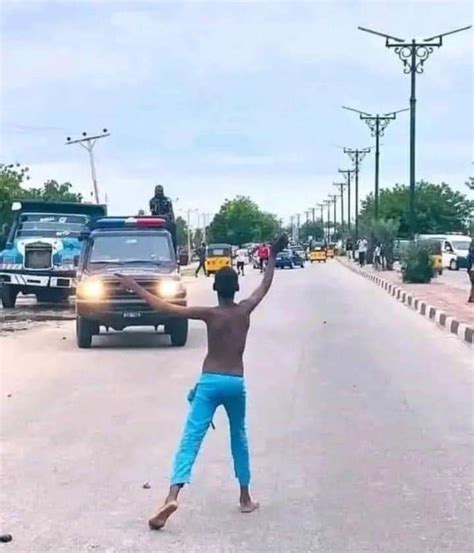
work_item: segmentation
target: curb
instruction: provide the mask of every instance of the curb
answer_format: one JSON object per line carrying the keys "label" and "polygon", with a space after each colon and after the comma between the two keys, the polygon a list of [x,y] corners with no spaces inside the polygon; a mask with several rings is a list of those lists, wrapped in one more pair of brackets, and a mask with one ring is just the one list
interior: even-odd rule
{"label": "curb", "polygon": [[362,268],[348,264],[341,260],[337,259],[341,264],[353,272],[362,276],[370,280],[382,288],[389,294],[397,300],[418,312],[421,315],[430,320],[457,337],[462,341],[470,345],[474,344],[474,328],[466,324],[459,321],[437,308],[416,297],[399,285],[390,282],[374,274],[368,273]]}

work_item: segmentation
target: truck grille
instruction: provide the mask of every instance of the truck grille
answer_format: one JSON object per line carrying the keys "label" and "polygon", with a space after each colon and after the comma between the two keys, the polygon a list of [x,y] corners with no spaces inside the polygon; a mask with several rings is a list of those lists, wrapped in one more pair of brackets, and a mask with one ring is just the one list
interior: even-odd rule
{"label": "truck grille", "polygon": [[28,269],[48,269],[52,267],[52,245],[40,242],[25,245],[25,254],[24,267]]}
{"label": "truck grille", "polygon": [[[117,300],[115,299],[133,300],[131,299],[142,301],[136,293],[125,290],[120,286],[118,281],[104,281],[105,289],[105,293],[107,298]],[[158,280],[151,280],[147,281],[139,281],[139,284],[143,287],[149,292],[156,295],[157,285]]]}

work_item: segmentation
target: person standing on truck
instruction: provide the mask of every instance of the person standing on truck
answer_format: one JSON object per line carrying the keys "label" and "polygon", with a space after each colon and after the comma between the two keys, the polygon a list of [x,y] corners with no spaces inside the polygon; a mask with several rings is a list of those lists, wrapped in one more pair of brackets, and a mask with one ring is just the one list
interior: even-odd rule
{"label": "person standing on truck", "polygon": [[149,201],[150,211],[153,216],[162,216],[167,219],[169,229],[172,236],[175,252],[177,251],[177,241],[175,217],[172,202],[170,198],[164,195],[164,189],[162,185],[157,185],[155,188],[155,194]]}

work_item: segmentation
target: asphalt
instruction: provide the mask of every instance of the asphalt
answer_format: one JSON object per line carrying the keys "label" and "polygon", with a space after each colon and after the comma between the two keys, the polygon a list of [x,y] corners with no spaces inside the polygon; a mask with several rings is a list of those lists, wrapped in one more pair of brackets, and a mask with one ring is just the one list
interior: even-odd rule
{"label": "asphalt", "polygon": [[[349,553],[471,553],[473,538],[472,350],[389,297],[383,290],[334,262],[278,273],[269,296],[253,317],[246,354],[254,495],[262,504],[259,512],[242,516],[237,509],[237,491],[230,460],[227,425],[223,412],[216,415],[216,432],[210,431],[197,464],[192,485],[183,491],[180,509],[163,532],[150,532],[145,522],[166,491],[170,465],[186,413],[186,393],[197,378],[206,345],[205,328],[193,322],[187,347],[172,349],[164,336],[129,334],[100,337],[92,350],[76,350],[73,321],[42,322],[0,336],[2,380],[1,417],[3,479],[1,493],[2,533],[12,533],[14,542],[0,545],[7,551],[39,553],[54,552],[307,553],[312,552]],[[208,278],[189,284],[192,304],[214,302]],[[259,281],[254,272],[242,280],[243,296]]]}

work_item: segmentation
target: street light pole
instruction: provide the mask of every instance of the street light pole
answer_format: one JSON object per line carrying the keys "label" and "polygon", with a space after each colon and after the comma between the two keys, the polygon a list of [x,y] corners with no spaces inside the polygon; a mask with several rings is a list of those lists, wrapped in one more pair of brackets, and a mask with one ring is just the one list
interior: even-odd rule
{"label": "street light pole", "polygon": [[380,137],[384,135],[385,130],[391,121],[395,120],[398,113],[408,111],[408,109],[404,109],[384,114],[371,114],[351,108],[346,106],[342,106],[344,109],[358,113],[361,120],[365,121],[365,122],[371,131],[371,136],[375,137],[375,182],[374,211],[375,219],[378,219],[379,209],[379,170],[380,148]]}
{"label": "street light pole", "polygon": [[77,144],[79,145],[88,151],[89,155],[90,166],[95,200],[98,205],[100,203],[98,186],[96,172],[95,163],[93,153],[93,149],[96,142],[100,139],[110,136],[110,134],[107,129],[103,128],[103,134],[94,136],[88,137],[86,132],[82,132],[83,138],[74,140],[71,139],[71,137],[67,137],[66,145]]}
{"label": "street light pole", "polygon": [[340,188],[341,211],[341,234],[344,235],[345,228],[344,223],[344,190],[345,184],[344,182],[338,183],[334,182],[333,185]]}
{"label": "street light pole", "polygon": [[434,51],[434,48],[440,48],[443,44],[443,37],[470,29],[473,25],[469,25],[419,41],[415,39],[409,41],[370,29],[362,27],[358,27],[359,30],[385,38],[385,46],[394,50],[403,64],[403,73],[411,75],[410,110],[410,210],[410,233],[412,239],[415,236],[417,228],[415,206],[415,198],[416,176],[415,169],[416,155],[416,75],[424,73],[424,63]]}
{"label": "street light pole", "polygon": [[359,174],[360,164],[364,158],[371,150],[371,148],[357,149],[344,148],[344,153],[348,154],[352,161],[354,166],[355,178],[355,235],[357,241],[358,235],[358,230],[359,194]]}
{"label": "street light pole", "polygon": [[339,173],[343,174],[346,179],[348,190],[348,218],[347,216],[348,222],[348,231],[350,234],[351,228],[351,175],[356,172],[355,171],[354,169],[345,169],[347,170],[338,169]]}

